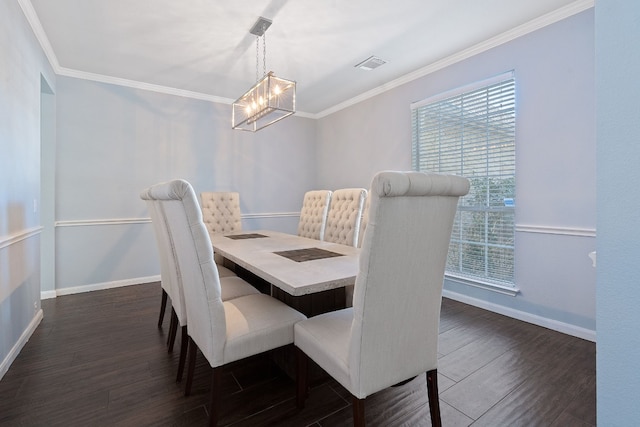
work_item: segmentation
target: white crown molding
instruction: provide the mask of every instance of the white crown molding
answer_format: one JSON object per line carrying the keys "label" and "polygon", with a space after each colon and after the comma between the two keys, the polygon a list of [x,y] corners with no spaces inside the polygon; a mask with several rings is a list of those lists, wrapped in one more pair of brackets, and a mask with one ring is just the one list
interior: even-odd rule
{"label": "white crown molding", "polygon": [[[230,105],[236,100],[213,95],[165,86],[153,84],[132,80],[93,73],[75,70],[63,67],[59,67],[57,74],[64,76],[104,83],[136,89],[149,91],[188,98],[201,100],[228,105]],[[309,118],[316,118],[311,114],[300,112],[295,112],[294,116]]]}
{"label": "white crown molding", "polygon": [[40,234],[43,229],[42,225],[36,227],[30,228],[22,231],[5,236],[0,237],[0,249],[7,247],[36,235]]}
{"label": "white crown molding", "polygon": [[394,88],[430,74],[510,41],[527,34],[572,16],[595,6],[595,0],[578,0],[572,3],[487,40],[434,63],[398,78],[341,103],[315,114],[314,118],[319,119],[378,95]]}
{"label": "white crown molding", "polygon": [[[567,18],[595,6],[595,0],[577,0],[572,3],[469,48],[371,90],[317,113],[295,112],[296,116],[306,118],[319,119],[383,93],[394,88],[432,73],[534,31]],[[17,0],[20,5],[40,44],[51,64],[56,74],[99,82],[172,95],[226,104],[232,104],[234,100],[227,98],[121,78],[108,76],[61,67],[32,5],[30,0]]]}
{"label": "white crown molding", "polygon": [[60,66],[58,60],[46,34],[36,13],[30,0],[18,0],[18,3],[22,10],[34,33],[53,69],[56,74],[59,74]]}
{"label": "white crown molding", "polygon": [[207,101],[216,103],[231,104],[236,100],[227,98],[192,91],[159,85],[121,78],[71,69],[63,67],[59,67],[57,74],[64,76],[104,83],[120,86],[166,94]]}

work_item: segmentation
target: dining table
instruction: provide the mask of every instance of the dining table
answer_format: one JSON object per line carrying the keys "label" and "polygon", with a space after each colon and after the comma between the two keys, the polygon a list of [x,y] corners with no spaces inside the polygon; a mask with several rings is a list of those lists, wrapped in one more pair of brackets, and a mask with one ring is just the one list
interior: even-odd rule
{"label": "dining table", "polygon": [[268,293],[300,311],[308,317],[345,307],[345,286],[354,285],[358,269],[358,262],[360,249],[350,246],[318,240],[272,230],[248,231],[212,235],[212,244],[215,253],[224,258],[223,265],[235,271],[238,275],[251,283],[263,292]]}

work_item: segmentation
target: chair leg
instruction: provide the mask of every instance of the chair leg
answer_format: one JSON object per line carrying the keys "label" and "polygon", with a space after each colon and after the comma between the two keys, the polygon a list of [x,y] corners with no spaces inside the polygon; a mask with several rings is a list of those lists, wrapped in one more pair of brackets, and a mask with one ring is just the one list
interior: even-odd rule
{"label": "chair leg", "polygon": [[168,352],[171,353],[173,350],[174,345],[176,336],[177,335],[178,319],[174,309],[172,307],[172,312],[169,333],[167,339]]}
{"label": "chair leg", "polygon": [[297,346],[296,349],[297,384],[296,399],[296,404],[298,409],[303,409],[305,404],[306,399],[308,394],[308,358],[306,354],[301,350]]}
{"label": "chair leg", "polygon": [[166,307],[167,303],[167,299],[168,295],[164,289],[162,289],[162,296],[160,310],[158,324],[158,328],[162,328],[163,321]]}
{"label": "chair leg", "polygon": [[433,427],[441,427],[441,417],[439,403],[439,398],[437,376],[437,369],[428,371],[426,374],[427,380],[427,387],[429,404],[431,419],[431,423]]}
{"label": "chair leg", "polygon": [[189,339],[187,329],[187,325],[181,326],[181,346],[179,360],[178,371],[177,375],[176,382],[180,382],[182,380],[185,362],[187,355]]}
{"label": "chair leg", "polygon": [[360,399],[352,395],[353,419],[354,423],[354,427],[365,427],[365,399]]}
{"label": "chair leg", "polygon": [[210,409],[209,420],[209,426],[213,427],[217,427],[217,421],[219,413],[219,402],[221,382],[222,367],[221,366],[213,368],[212,378],[211,393]]}
{"label": "chair leg", "polygon": [[196,359],[197,348],[196,344],[191,337],[189,337],[188,344],[188,356],[189,360],[188,361],[187,378],[185,388],[185,397],[190,395],[194,372]]}

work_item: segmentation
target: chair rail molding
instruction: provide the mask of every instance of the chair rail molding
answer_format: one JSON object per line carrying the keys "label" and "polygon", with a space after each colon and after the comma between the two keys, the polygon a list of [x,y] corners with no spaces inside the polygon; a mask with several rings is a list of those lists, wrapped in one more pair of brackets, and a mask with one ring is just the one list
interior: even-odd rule
{"label": "chair rail molding", "polygon": [[515,231],[519,232],[541,234],[547,234],[571,236],[588,237],[596,237],[596,229],[594,228],[561,227],[556,226],[536,225],[531,225],[519,224],[515,226]]}
{"label": "chair rail molding", "polygon": [[99,219],[75,220],[64,220],[55,222],[55,227],[68,227],[91,226],[114,225],[122,225],[137,224],[150,223],[151,219],[148,217],[144,218],[121,218]]}
{"label": "chair rail molding", "polygon": [[43,226],[37,226],[17,232],[4,236],[0,237],[0,249],[7,247],[19,242],[27,239],[36,235],[42,234]]}
{"label": "chair rail molding", "polygon": [[[116,225],[121,225],[140,224],[151,223],[151,217],[141,217],[137,218],[133,218],[115,218],[95,219],[73,220],[66,220],[56,221],[55,227],[74,227],[93,226]],[[240,218],[244,219],[278,218],[295,217],[299,217],[300,212],[269,212],[265,213],[242,214]]]}

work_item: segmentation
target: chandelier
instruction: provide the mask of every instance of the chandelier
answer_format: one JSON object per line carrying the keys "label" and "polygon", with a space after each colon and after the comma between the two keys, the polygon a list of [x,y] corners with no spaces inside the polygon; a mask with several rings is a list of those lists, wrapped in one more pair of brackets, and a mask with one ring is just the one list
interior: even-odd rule
{"label": "chandelier", "polygon": [[[272,71],[266,73],[266,39],[265,34],[266,30],[271,24],[270,20],[260,17],[249,32],[256,35],[256,79],[257,83],[233,103],[232,118],[232,128],[254,132],[272,124],[295,113],[295,102],[296,82],[282,78],[276,77]],[[258,81],[259,51],[260,38],[262,39],[263,51],[263,77]]]}

